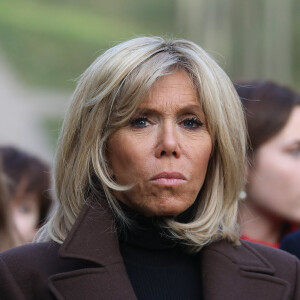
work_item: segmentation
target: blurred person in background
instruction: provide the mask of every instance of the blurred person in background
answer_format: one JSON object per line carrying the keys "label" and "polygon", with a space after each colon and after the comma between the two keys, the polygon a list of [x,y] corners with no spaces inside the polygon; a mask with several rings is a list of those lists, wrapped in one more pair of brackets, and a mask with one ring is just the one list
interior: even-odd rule
{"label": "blurred person in background", "polygon": [[219,300],[300,299],[300,263],[295,257],[279,250],[239,239],[239,229],[236,222],[239,194],[244,185],[246,132],[242,106],[230,79],[208,54],[195,44],[185,40],[168,40],[158,37],[140,37],[117,45],[100,56],[81,76],[64,122],[56,157],[55,182],[58,205],[52,217],[40,232],[40,241],[4,252],[0,256],[0,295],[5,299],[73,299],[124,299],[128,300],[191,299]]}
{"label": "blurred person in background", "polygon": [[21,245],[21,240],[16,230],[14,225],[11,221],[10,214],[10,209],[8,203],[8,194],[5,177],[2,171],[2,160],[0,155],[0,252],[16,246]]}
{"label": "blurred person in background", "polygon": [[52,203],[52,197],[50,191],[51,187],[50,170],[49,166],[44,162],[38,158],[14,147],[6,146],[5,148],[3,145],[0,149],[0,154],[3,160],[3,172],[7,178],[9,206],[11,215],[17,230],[24,244],[32,241],[37,231],[45,222]]}
{"label": "blurred person in background", "polygon": [[278,248],[281,240],[287,233],[293,230],[296,224],[300,224],[300,100],[299,95],[287,88],[270,81],[256,80],[236,84],[236,89],[243,104],[248,128],[249,140],[247,173],[245,190],[241,194],[241,198],[245,198],[240,202],[239,213],[239,221],[242,231],[242,238],[248,240],[264,244]]}

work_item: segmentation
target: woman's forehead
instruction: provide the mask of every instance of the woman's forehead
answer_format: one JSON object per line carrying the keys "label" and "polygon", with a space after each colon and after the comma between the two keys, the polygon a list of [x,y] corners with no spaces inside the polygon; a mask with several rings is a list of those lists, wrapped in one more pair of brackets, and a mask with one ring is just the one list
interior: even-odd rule
{"label": "woman's forehead", "polygon": [[140,108],[147,107],[155,106],[161,103],[165,103],[169,105],[178,104],[188,106],[200,106],[200,103],[198,95],[197,90],[194,85],[188,74],[184,71],[179,71],[159,78],[153,86],[148,94],[145,99],[141,102],[139,106]]}

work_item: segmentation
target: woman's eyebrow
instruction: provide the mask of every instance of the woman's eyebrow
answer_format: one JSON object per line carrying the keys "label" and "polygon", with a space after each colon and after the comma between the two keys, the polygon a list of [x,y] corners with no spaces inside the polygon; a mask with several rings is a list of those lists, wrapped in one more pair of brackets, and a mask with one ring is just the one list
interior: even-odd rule
{"label": "woman's eyebrow", "polygon": [[159,111],[155,109],[147,108],[139,108],[136,110],[136,114],[148,115],[152,115],[159,114]]}
{"label": "woman's eyebrow", "polygon": [[196,112],[200,113],[199,112],[203,113],[203,110],[201,105],[200,104],[198,105],[190,105],[182,107],[182,109],[178,110],[182,113]]}

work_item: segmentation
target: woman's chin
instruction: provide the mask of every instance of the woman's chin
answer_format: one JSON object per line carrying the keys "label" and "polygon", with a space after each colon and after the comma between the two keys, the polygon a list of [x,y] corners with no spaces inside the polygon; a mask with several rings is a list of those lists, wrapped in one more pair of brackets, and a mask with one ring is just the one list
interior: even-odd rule
{"label": "woman's chin", "polygon": [[153,205],[146,205],[142,207],[136,207],[132,209],[134,209],[138,211],[143,215],[147,217],[159,216],[164,217],[175,217],[187,210],[193,203],[188,203],[180,201],[169,201],[169,199],[166,203],[166,201],[162,201],[159,203],[153,203]]}

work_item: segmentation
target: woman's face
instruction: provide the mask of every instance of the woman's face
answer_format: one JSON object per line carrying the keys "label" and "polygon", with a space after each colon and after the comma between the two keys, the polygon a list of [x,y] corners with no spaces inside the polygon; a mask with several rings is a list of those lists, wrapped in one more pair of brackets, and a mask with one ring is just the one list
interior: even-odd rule
{"label": "woman's face", "polygon": [[152,91],[140,105],[135,115],[129,124],[113,134],[109,141],[109,151],[108,155],[112,173],[118,183],[123,185],[135,184],[130,190],[123,192],[115,192],[116,197],[121,201],[146,216],[176,216],[184,211],[193,204],[203,184],[212,148],[211,138],[207,130],[205,117],[195,90],[188,75],[182,70],[158,80],[154,86]]}
{"label": "woman's face", "polygon": [[23,242],[28,243],[32,241],[37,231],[37,227],[39,219],[39,214],[38,195],[34,192],[26,192],[27,182],[26,180],[22,180],[17,189],[15,194],[11,200],[11,210],[14,223],[19,234]]}
{"label": "woman's face", "polygon": [[255,155],[254,166],[249,169],[248,175],[247,196],[254,204],[272,214],[290,221],[300,222],[300,106],[297,106],[293,111],[285,127],[274,137],[265,143],[257,150]]}

